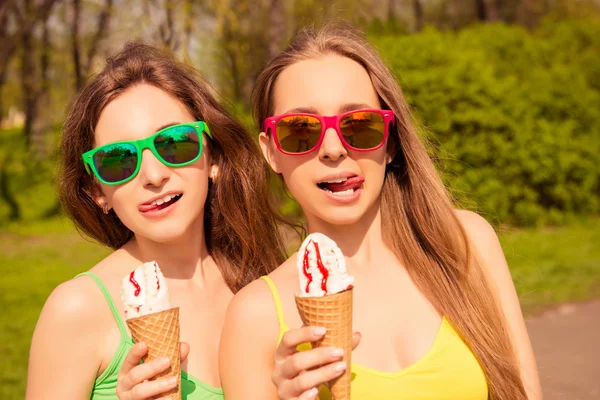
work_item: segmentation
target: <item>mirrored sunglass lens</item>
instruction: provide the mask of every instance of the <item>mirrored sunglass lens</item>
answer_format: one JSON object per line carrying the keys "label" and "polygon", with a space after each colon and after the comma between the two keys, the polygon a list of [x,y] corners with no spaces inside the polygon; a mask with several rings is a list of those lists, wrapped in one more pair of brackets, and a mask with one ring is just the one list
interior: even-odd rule
{"label": "mirrored sunglass lens", "polygon": [[347,143],[352,147],[359,149],[370,149],[375,148],[382,144],[385,130],[385,123],[382,114],[371,112],[356,112],[343,117],[340,123],[340,129],[343,136]]}
{"label": "mirrored sunglass lens", "polygon": [[104,147],[93,155],[93,161],[96,169],[99,175],[104,181],[112,183],[118,182],[129,178],[135,171],[137,164],[137,151],[134,145],[128,144],[113,144]]}
{"label": "mirrored sunglass lens", "polygon": [[183,164],[191,161],[198,157],[200,152],[200,139],[196,129],[190,126],[175,126],[162,133],[155,138],[154,143],[157,153],[167,162],[173,164]]}
{"label": "mirrored sunglass lens", "polygon": [[281,119],[277,122],[276,129],[276,136],[280,146],[285,151],[291,153],[299,153],[308,151],[313,149],[319,140],[321,133],[321,124],[318,118],[310,116],[289,116]]}

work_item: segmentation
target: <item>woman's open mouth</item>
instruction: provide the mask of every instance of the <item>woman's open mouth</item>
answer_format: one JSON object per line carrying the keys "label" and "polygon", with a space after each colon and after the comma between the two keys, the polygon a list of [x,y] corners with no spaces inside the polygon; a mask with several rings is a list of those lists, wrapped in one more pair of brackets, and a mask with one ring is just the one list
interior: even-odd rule
{"label": "woman's open mouth", "polygon": [[364,178],[357,176],[350,176],[352,177],[341,178],[337,178],[324,181],[317,183],[317,186],[322,190],[333,195],[342,197],[346,196],[348,197],[353,196],[356,191],[362,188]]}
{"label": "woman's open mouth", "polygon": [[139,206],[139,211],[144,212],[149,212],[158,210],[162,210],[167,208],[175,203],[180,200],[183,194],[181,192],[176,194],[168,194],[160,198],[153,201],[149,204],[144,204]]}

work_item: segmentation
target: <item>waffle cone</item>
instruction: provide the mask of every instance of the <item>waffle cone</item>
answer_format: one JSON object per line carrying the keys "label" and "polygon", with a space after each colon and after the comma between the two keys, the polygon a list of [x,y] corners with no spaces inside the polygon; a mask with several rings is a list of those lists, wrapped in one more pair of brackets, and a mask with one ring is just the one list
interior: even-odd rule
{"label": "waffle cone", "polygon": [[[157,379],[163,377],[177,376],[178,382],[180,382],[181,377],[180,356],[180,339],[179,308],[177,307],[135,318],[127,319],[126,321],[135,342],[142,342],[146,343],[148,350],[147,354],[142,358],[143,362],[148,362],[160,357],[167,357],[170,361],[170,367],[162,373],[157,375],[152,379]],[[180,383],[177,387],[167,392],[162,393],[157,397],[168,396],[172,400],[181,400],[181,392]]]}
{"label": "waffle cone", "polygon": [[333,400],[350,400],[352,339],[352,297],[353,289],[351,288],[342,292],[336,294],[319,297],[295,297],[297,308],[304,325],[325,327],[327,330],[325,336],[319,341],[312,343],[313,348],[324,346],[331,346],[344,349],[344,353],[343,360],[347,363],[347,367],[343,375],[329,382],[329,385]]}

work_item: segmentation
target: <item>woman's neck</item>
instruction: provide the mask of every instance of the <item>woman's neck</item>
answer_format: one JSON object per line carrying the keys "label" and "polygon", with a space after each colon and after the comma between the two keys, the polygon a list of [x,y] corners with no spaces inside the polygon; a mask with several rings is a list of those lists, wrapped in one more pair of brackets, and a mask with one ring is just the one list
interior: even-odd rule
{"label": "woman's neck", "polygon": [[210,256],[207,249],[204,232],[203,218],[199,218],[197,222],[191,225],[188,231],[175,240],[164,242],[157,242],[137,234],[125,247],[130,254],[141,262],[148,262],[154,260],[158,263],[165,277],[172,279],[195,279],[203,280],[204,273],[204,269]]}
{"label": "woman's neck", "polygon": [[319,232],[324,234],[333,239],[351,264],[357,266],[362,265],[367,266],[372,265],[376,265],[381,256],[390,252],[390,249],[384,244],[382,233],[381,212],[380,203],[378,202],[359,219],[359,220],[351,224],[339,225],[329,223],[321,219],[314,218],[309,218],[309,233]]}

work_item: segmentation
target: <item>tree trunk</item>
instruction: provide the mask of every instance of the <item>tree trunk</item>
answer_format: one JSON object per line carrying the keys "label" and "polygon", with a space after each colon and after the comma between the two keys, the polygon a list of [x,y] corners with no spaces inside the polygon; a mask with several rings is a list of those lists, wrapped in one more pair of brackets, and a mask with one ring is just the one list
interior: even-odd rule
{"label": "tree trunk", "polygon": [[284,22],[283,7],[280,0],[271,0],[269,11],[268,43],[268,55],[270,61],[279,53],[284,34]]}
{"label": "tree trunk", "polygon": [[113,0],[105,0],[104,6],[98,17],[97,24],[97,29],[92,40],[87,54],[87,58],[86,67],[84,71],[85,75],[84,80],[89,75],[91,66],[93,64],[93,60],[96,55],[98,51],[99,45],[106,35],[113,10]]}
{"label": "tree trunk", "polygon": [[488,22],[493,22],[499,20],[499,12],[497,7],[496,0],[476,0],[476,5],[477,17],[479,21]]}
{"label": "tree trunk", "polygon": [[49,69],[49,56],[51,52],[51,48],[48,19],[46,19],[43,25],[42,42],[40,54],[40,83],[36,98],[36,109],[37,118],[34,119],[32,126],[31,148],[36,158],[43,159],[47,156],[46,139],[46,133],[51,125],[50,104],[50,97],[49,93],[50,81],[48,73]]}
{"label": "tree trunk", "polygon": [[161,23],[159,27],[159,35],[163,45],[167,48],[173,51],[177,51],[179,47],[179,41],[175,32],[174,12],[175,4],[170,0],[166,0],[165,10],[166,16],[165,23]]}
{"label": "tree trunk", "polygon": [[423,9],[422,5],[421,0],[413,0],[413,7],[415,23],[415,32],[418,32],[422,30],[423,26]]}
{"label": "tree trunk", "polygon": [[72,55],[74,64],[75,80],[76,91],[79,91],[83,86],[84,79],[83,78],[83,69],[80,50],[80,31],[79,27],[81,12],[81,5],[80,0],[73,0],[73,8],[71,32],[72,34]]}
{"label": "tree trunk", "polygon": [[[35,68],[33,60],[32,35],[32,31],[27,31],[22,33],[21,42],[22,59],[21,72],[21,87],[23,98],[23,106],[25,114],[23,133],[25,137],[26,147],[30,149],[33,123],[37,115],[36,102],[37,93]],[[26,0],[25,5],[28,16],[30,12],[31,0]]]}
{"label": "tree trunk", "polygon": [[183,47],[183,53],[185,58],[189,60],[190,57],[189,50],[192,31],[195,19],[195,14],[193,4],[193,0],[186,0],[184,8],[185,12],[184,18],[184,22]]}
{"label": "tree trunk", "polygon": [[22,214],[21,209],[18,203],[14,197],[10,190],[9,179],[8,167],[11,163],[12,159],[11,153],[9,151],[7,157],[4,161],[0,166],[0,198],[2,198],[9,208],[9,212],[8,219],[11,221],[15,221],[21,219]]}
{"label": "tree trunk", "polygon": [[[13,50],[9,53],[5,54],[0,54],[0,94],[6,81],[6,74],[8,66],[9,61],[13,53]],[[6,10],[7,7],[5,3],[2,7],[2,12],[0,15],[0,41],[8,40],[7,39],[8,34],[7,29],[8,20]],[[3,99],[1,95],[0,96],[0,123],[4,116],[3,103]]]}

